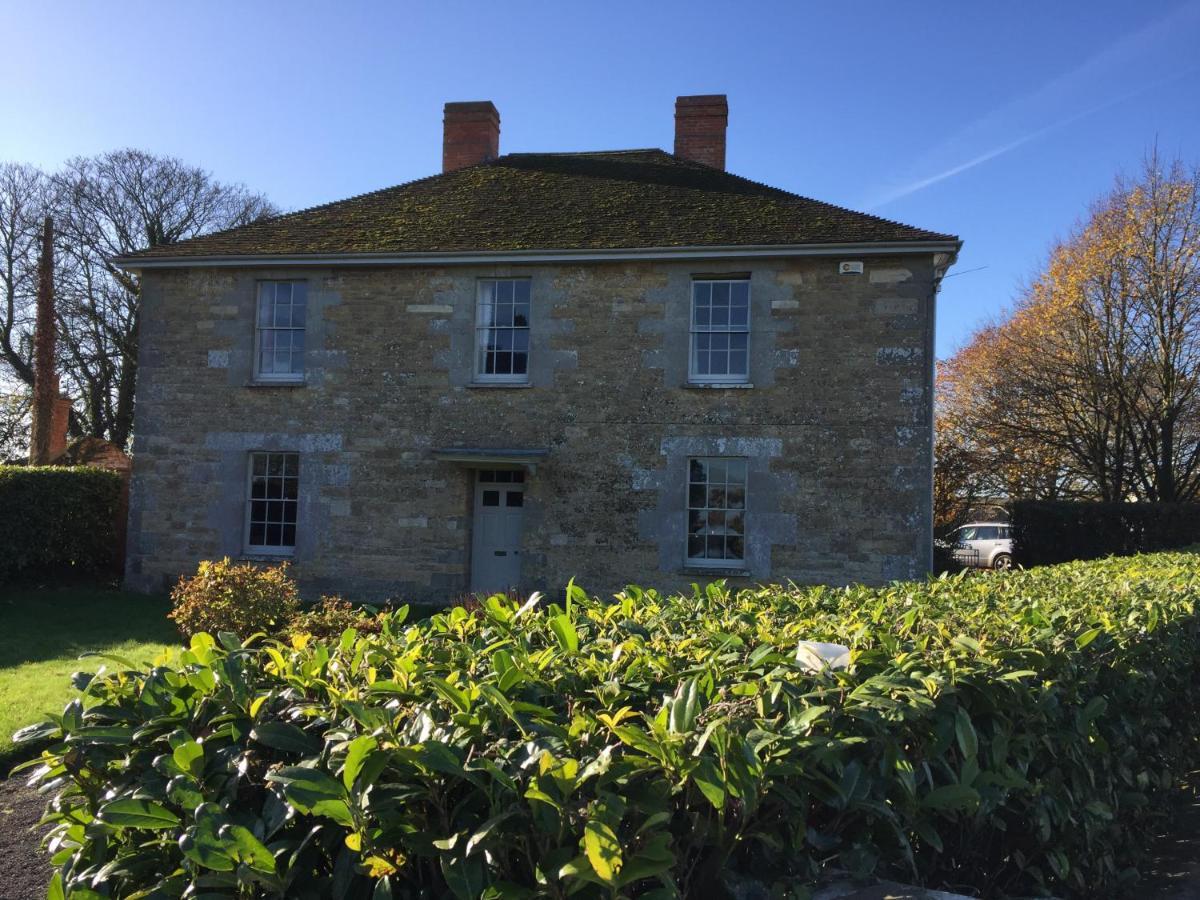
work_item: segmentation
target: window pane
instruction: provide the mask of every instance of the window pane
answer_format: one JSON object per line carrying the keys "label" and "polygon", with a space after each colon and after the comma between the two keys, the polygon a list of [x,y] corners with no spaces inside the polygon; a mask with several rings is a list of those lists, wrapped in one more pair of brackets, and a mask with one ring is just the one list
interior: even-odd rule
{"label": "window pane", "polygon": [[706,475],[706,469],[704,461],[700,459],[692,459],[689,464],[690,481],[693,483],[703,483],[707,480]]}
{"label": "window pane", "polygon": [[726,479],[731,483],[735,483],[744,485],[746,477],[746,463],[745,459],[737,458],[726,460]]}
{"label": "window pane", "polygon": [[523,492],[519,491],[508,491],[506,494],[506,507],[523,507]]}
{"label": "window pane", "polygon": [[719,327],[723,328],[728,326],[729,322],[729,310],[728,306],[718,306],[714,303],[712,308],[711,325],[715,328]]}
{"label": "window pane", "polygon": [[513,353],[513,374],[526,374],[527,370],[527,354],[523,352]]}
{"label": "window pane", "polygon": [[523,304],[528,305],[530,298],[530,281],[527,279],[522,279],[514,282],[514,297],[517,302]]}
{"label": "window pane", "polygon": [[739,486],[730,486],[726,493],[727,507],[730,509],[740,509],[744,508],[745,498],[744,488]]}
{"label": "window pane", "polygon": [[260,284],[259,286],[257,322],[259,326],[269,326],[272,320],[273,294],[273,284]]}
{"label": "window pane", "polygon": [[499,491],[495,490],[485,490],[483,493],[482,502],[484,506],[499,506]]}
{"label": "window pane", "polygon": [[295,547],[295,542],[296,528],[294,524],[283,525],[281,541],[282,546]]}
{"label": "window pane", "polygon": [[706,525],[705,512],[698,510],[689,510],[688,527],[688,531],[689,535],[703,535],[706,530]]}
{"label": "window pane", "polygon": [[726,491],[723,484],[719,486],[709,486],[707,493],[707,506],[718,509],[724,509],[726,505]]}
{"label": "window pane", "polygon": [[711,374],[710,355],[706,352],[699,352],[696,356],[696,361],[695,370],[697,374],[702,375]]}
{"label": "window pane", "polygon": [[524,329],[520,329],[513,332],[512,341],[512,345],[514,350],[523,352],[528,350],[529,342],[529,331]]}
{"label": "window pane", "polygon": [[496,472],[486,470],[479,472],[478,478],[479,482],[488,483],[496,481]]}
{"label": "window pane", "polygon": [[728,367],[730,375],[748,375],[748,364],[747,354],[743,351],[732,351],[729,356],[729,363]]}
{"label": "window pane", "polygon": [[706,547],[705,558],[712,559],[720,559],[724,558],[724,538],[719,535],[709,535],[706,539]]}
{"label": "window pane", "polygon": [[507,352],[497,352],[495,355],[495,370],[496,374],[512,374],[512,354]]}
{"label": "window pane", "polygon": [[496,282],[489,280],[480,282],[480,300],[481,308],[494,302]]}
{"label": "window pane", "polygon": [[498,302],[511,304],[514,299],[514,283],[510,280],[503,280],[496,283],[496,296]]}
{"label": "window pane", "polygon": [[746,281],[739,281],[730,284],[730,294],[731,302],[735,305],[744,307],[748,306],[749,294],[749,283]]}
{"label": "window pane", "polygon": [[265,541],[265,526],[260,523],[252,523],[250,527],[249,538],[249,544],[252,546],[262,546]]}
{"label": "window pane", "polygon": [[708,304],[711,294],[711,283],[707,282],[698,281],[693,283],[693,295],[694,301],[698,304]]}
{"label": "window pane", "polygon": [[277,307],[279,304],[290,305],[292,298],[292,284],[289,282],[274,282],[275,292],[275,301]]}
{"label": "window pane", "polygon": [[746,327],[748,319],[748,310],[743,307],[733,307],[730,311],[730,326],[736,328]]}
{"label": "window pane", "polygon": [[295,524],[297,519],[297,512],[298,504],[295,502],[284,502],[282,520],[286,524]]}
{"label": "window pane", "polygon": [[689,485],[689,508],[699,508],[705,506],[706,494],[706,488],[702,485],[693,485]]}
{"label": "window pane", "polygon": [[712,283],[712,301],[714,309],[719,306],[728,306],[730,299],[730,285],[725,282]]}
{"label": "window pane", "polygon": [[741,513],[728,513],[725,522],[726,533],[732,535],[740,535],[744,533],[744,515]]}
{"label": "window pane", "polygon": [[267,524],[266,529],[266,537],[264,542],[266,546],[281,546],[282,526],[278,524]]}
{"label": "window pane", "polygon": [[688,557],[694,559],[699,559],[704,557],[705,540],[703,537],[689,536],[688,541]]}
{"label": "window pane", "polygon": [[745,556],[744,551],[744,538],[741,536],[729,536],[726,541],[726,558],[731,560],[740,561],[744,560]]}
{"label": "window pane", "polygon": [[518,305],[514,307],[513,324],[518,327],[529,327],[530,322],[529,315],[529,309],[527,305]]}

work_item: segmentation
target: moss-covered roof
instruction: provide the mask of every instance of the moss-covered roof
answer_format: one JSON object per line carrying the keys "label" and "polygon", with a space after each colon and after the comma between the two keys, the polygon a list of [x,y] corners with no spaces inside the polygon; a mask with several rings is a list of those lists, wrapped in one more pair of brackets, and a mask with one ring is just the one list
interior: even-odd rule
{"label": "moss-covered roof", "polygon": [[555,154],[510,154],[486,163],[135,254],[121,262],[171,258],[512,251],[531,250],[600,250],[646,248],[752,246],[875,242],[954,241],[954,236],[928,231],[795,195],[653,149]]}

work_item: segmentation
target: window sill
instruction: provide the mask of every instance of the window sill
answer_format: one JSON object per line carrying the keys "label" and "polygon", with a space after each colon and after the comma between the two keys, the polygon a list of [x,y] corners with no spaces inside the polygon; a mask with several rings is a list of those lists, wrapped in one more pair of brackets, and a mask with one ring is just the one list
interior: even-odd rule
{"label": "window sill", "polygon": [[752,382],[731,382],[727,383],[715,382],[687,382],[682,387],[689,390],[751,389],[755,388]]}
{"label": "window sill", "polygon": [[701,575],[717,577],[750,577],[751,573],[748,569],[737,567],[705,566],[690,564],[685,564],[679,574],[692,575]]}
{"label": "window sill", "polygon": [[289,389],[304,388],[307,384],[305,379],[290,381],[273,381],[253,380],[245,383],[243,387],[252,388],[280,388]]}
{"label": "window sill", "polygon": [[277,563],[294,561],[295,557],[293,552],[244,551],[237,557],[238,561],[251,562],[273,562]]}
{"label": "window sill", "polygon": [[471,382],[464,386],[471,389],[528,389],[533,387],[533,384],[529,382]]}

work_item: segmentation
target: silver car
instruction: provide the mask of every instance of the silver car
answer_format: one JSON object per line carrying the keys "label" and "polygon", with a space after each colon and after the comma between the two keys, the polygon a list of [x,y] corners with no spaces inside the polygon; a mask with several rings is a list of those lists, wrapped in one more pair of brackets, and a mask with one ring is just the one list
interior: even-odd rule
{"label": "silver car", "polygon": [[964,525],[955,530],[951,537],[953,545],[952,553],[955,560],[961,565],[973,567],[1006,570],[1012,568],[1012,544],[1010,527],[1007,523],[995,522],[979,522]]}

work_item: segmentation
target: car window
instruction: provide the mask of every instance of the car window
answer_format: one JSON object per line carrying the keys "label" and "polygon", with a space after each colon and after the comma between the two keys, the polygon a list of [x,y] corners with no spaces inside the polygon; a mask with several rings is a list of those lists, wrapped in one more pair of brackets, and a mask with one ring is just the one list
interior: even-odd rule
{"label": "car window", "polygon": [[998,528],[994,526],[983,526],[978,529],[978,540],[993,540],[997,538],[998,534]]}
{"label": "car window", "polygon": [[1011,535],[1011,531],[1009,526],[1002,526],[999,530],[1000,534],[999,535],[1000,539],[1010,539]]}
{"label": "car window", "polygon": [[960,541],[968,541],[977,539],[977,528],[973,526],[969,526],[960,529],[958,537]]}

